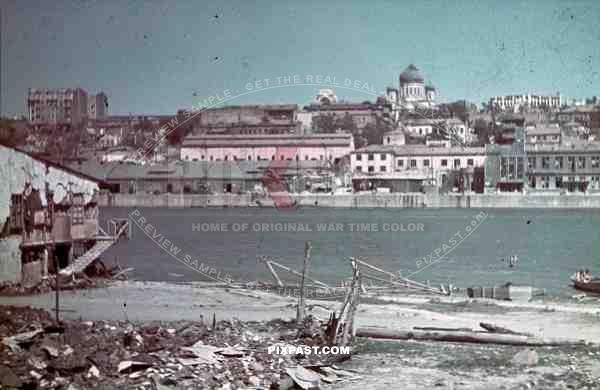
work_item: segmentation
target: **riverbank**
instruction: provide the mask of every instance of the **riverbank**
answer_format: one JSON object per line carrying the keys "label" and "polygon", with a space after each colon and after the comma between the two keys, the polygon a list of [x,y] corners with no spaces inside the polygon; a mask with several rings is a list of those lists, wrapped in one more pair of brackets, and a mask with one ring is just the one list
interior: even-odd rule
{"label": "riverbank", "polygon": [[[357,327],[374,326],[403,330],[429,326],[478,328],[482,321],[547,338],[556,338],[566,340],[584,340],[590,344],[573,347],[542,347],[534,349],[538,361],[532,366],[521,366],[513,362],[514,355],[524,350],[520,347],[487,345],[406,341],[387,341],[359,339],[355,345],[352,361],[341,364],[341,368],[354,370],[361,376],[359,380],[324,387],[338,389],[374,389],[390,388],[417,389],[518,389],[529,388],[562,389],[570,388],[593,389],[600,378],[600,347],[600,324],[597,319],[600,311],[600,303],[597,299],[584,304],[573,303],[549,304],[545,302],[496,304],[495,302],[466,300],[460,297],[431,298],[426,296],[404,295],[384,298],[388,303],[366,297],[356,315]],[[207,321],[215,313],[217,320],[268,321],[278,318],[286,319],[295,317],[296,298],[262,292],[219,287],[207,284],[179,284],[136,282],[117,282],[106,288],[67,292],[61,295],[62,317],[75,320],[144,322],[159,321]],[[0,305],[30,305],[51,310],[54,304],[54,294],[26,297],[0,297]],[[318,318],[327,318],[329,311],[339,307],[339,302],[307,301],[310,312]]]}
{"label": "riverbank", "polygon": [[212,208],[237,207],[241,208],[256,207],[292,207],[353,208],[359,209],[380,208],[476,208],[521,208],[525,209],[544,208],[569,209],[600,209],[600,194],[594,193],[588,194],[522,193],[480,194],[473,193],[463,194],[448,194],[444,195],[417,193],[369,193],[331,194],[324,193],[316,194],[283,194],[275,195],[276,202],[270,197],[255,199],[249,194],[232,194],[228,193],[207,195],[195,194],[122,194],[102,194],[97,197],[99,205],[103,207]]}

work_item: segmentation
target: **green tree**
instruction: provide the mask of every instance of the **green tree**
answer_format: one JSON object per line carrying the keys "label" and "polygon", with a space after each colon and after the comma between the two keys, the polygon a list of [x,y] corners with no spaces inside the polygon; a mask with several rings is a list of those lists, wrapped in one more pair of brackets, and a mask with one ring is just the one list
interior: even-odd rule
{"label": "green tree", "polygon": [[336,121],[333,115],[319,115],[312,118],[312,122],[314,130],[319,133],[334,133],[337,129],[336,125]]}
{"label": "green tree", "polygon": [[0,121],[0,142],[7,145],[12,146],[17,146],[24,145],[27,137],[27,132],[23,130],[19,130],[15,124],[12,120],[2,118]]}

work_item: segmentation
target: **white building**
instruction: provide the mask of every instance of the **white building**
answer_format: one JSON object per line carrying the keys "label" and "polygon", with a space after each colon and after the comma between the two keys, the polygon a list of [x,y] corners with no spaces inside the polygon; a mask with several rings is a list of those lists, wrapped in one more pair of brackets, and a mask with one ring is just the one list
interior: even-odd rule
{"label": "white building", "polygon": [[399,80],[400,84],[399,94],[400,92],[401,105],[408,109],[431,107],[435,106],[435,88],[431,85],[426,85],[423,77],[418,69],[415,65],[411,64],[400,74]]}
{"label": "white building", "polygon": [[445,184],[448,180],[451,172],[465,169],[470,170],[484,166],[486,159],[485,147],[454,147],[446,148],[421,145],[403,145],[399,146],[377,145],[371,145],[351,153],[350,161],[354,182],[375,181],[380,183],[390,182],[390,187],[394,187],[395,183],[406,180],[422,180],[438,186]]}
{"label": "white building", "polygon": [[490,98],[490,107],[495,107],[501,110],[514,111],[518,111],[521,107],[528,108],[537,108],[546,107],[550,109],[559,109],[562,105],[562,99],[560,93],[555,94],[557,95],[536,95],[530,94],[497,96]]}
{"label": "white building", "polygon": [[560,144],[561,140],[561,130],[559,124],[539,124],[535,126],[526,126],[526,139],[528,144]]}

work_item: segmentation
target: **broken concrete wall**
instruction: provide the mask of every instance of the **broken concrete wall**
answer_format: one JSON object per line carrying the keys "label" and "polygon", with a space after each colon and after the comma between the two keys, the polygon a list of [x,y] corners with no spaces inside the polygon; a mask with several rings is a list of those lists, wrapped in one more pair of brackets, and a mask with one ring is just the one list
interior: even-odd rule
{"label": "broken concrete wall", "polygon": [[84,194],[84,204],[89,203],[98,189],[97,183],[52,166],[45,162],[34,158],[27,154],[5,146],[0,145],[0,189],[0,227],[2,227],[10,213],[10,200],[12,194],[23,193],[27,182],[31,183],[33,189],[39,190],[43,205],[48,204],[45,194],[47,181],[50,189],[54,194],[53,200],[56,204],[62,202],[69,192]]}
{"label": "broken concrete wall", "polygon": [[33,287],[37,285],[41,282],[43,273],[43,261],[32,261],[34,262],[29,262],[22,265],[22,281],[21,283],[23,287],[28,288]]}
{"label": "broken concrete wall", "polygon": [[21,283],[22,272],[21,251],[20,249],[21,237],[19,236],[10,236],[0,240],[0,283],[8,282]]}

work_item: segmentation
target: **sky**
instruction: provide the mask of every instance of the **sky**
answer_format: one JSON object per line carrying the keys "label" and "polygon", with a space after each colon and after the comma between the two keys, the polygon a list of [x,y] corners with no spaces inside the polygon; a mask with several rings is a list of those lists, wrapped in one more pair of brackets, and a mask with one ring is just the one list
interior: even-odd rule
{"label": "sky", "polygon": [[[600,94],[600,1],[566,1],[562,0],[494,1],[334,0],[330,1],[246,0],[229,1],[97,0],[0,0],[1,19],[0,78],[0,114],[13,116],[25,113],[27,89],[83,87],[91,94],[102,90],[109,95],[110,114],[174,114],[179,108],[188,108],[209,97],[229,95],[226,104],[307,104],[324,85],[291,85],[267,89],[264,80],[268,78],[271,87],[277,85],[277,77],[297,76],[305,84],[306,76],[337,78],[337,97],[349,101],[374,100],[375,95],[389,85],[398,86],[398,76],[411,62],[418,66],[426,79],[434,85],[441,101],[467,100],[479,104],[495,95],[530,93],[547,94],[561,93],[564,97],[580,99]],[[352,87],[358,79],[360,86],[369,85],[364,91]],[[351,80],[352,88],[344,88],[345,79]],[[262,81],[262,89],[256,90],[256,81]],[[248,82],[254,86],[249,93]]]}

